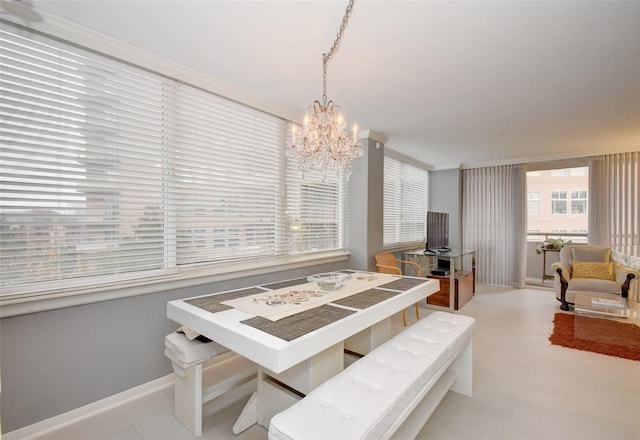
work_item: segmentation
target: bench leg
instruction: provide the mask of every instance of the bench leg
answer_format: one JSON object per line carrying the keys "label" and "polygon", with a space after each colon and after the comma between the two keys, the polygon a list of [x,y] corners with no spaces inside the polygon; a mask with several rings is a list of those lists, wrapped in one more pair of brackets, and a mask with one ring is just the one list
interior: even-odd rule
{"label": "bench leg", "polygon": [[187,369],[184,375],[175,374],[174,399],[174,416],[194,435],[199,437],[202,433],[202,393],[203,389],[202,376],[202,364],[198,364]]}
{"label": "bench leg", "polygon": [[466,346],[451,365],[448,370],[455,372],[457,378],[452,387],[451,390],[467,396],[472,396],[472,377],[473,373],[472,358],[472,340],[470,339]]}

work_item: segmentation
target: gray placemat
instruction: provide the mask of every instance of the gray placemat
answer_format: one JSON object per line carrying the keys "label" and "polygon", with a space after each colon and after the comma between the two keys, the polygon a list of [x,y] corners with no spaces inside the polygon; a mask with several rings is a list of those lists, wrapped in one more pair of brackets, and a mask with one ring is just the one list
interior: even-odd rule
{"label": "gray placemat", "polygon": [[377,287],[384,288],[393,290],[404,291],[408,290],[418,285],[425,283],[429,281],[429,279],[422,278],[418,278],[402,277],[402,278]]}
{"label": "gray placemat", "polygon": [[308,283],[307,278],[299,278],[280,282],[276,282],[268,284],[264,284],[260,286],[268,289],[275,290],[292,286],[297,285]]}
{"label": "gray placemat", "polygon": [[241,321],[244,324],[248,325],[284,340],[290,341],[329,324],[337,321],[355,312],[356,311],[325,305],[295,314],[277,321],[271,321],[265,318],[260,317],[256,317]]}
{"label": "gray placemat", "polygon": [[203,309],[212,313],[220,312],[226,310],[234,308],[227,305],[221,304],[222,302],[265,292],[265,290],[257,287],[253,287],[251,288],[245,289],[210,295],[189,300],[185,300],[186,303]]}
{"label": "gray placemat", "polygon": [[392,291],[376,289],[374,288],[365,291],[333,302],[335,304],[360,309],[364,309],[371,306],[388,299],[400,293],[399,291]]}

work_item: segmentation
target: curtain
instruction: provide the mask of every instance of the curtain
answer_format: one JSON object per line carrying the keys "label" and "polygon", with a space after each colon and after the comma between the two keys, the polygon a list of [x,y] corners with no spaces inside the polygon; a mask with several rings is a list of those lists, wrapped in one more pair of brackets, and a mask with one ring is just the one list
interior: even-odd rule
{"label": "curtain", "polygon": [[483,284],[520,287],[524,286],[526,238],[526,174],[524,168],[518,165],[499,166],[462,170],[462,196],[463,248],[476,249],[476,278],[478,283]]}
{"label": "curtain", "polygon": [[631,152],[598,156],[592,158],[590,169],[589,189],[590,195],[589,224],[589,243],[611,247],[620,253],[628,255],[640,256],[640,152]]}

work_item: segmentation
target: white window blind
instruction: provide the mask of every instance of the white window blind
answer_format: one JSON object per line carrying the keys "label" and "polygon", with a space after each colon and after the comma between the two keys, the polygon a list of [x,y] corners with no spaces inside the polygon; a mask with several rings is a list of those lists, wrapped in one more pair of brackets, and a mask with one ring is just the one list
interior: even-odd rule
{"label": "white window blind", "polygon": [[1,181],[0,218],[2,226],[0,238],[2,284],[31,283],[163,268],[164,257],[163,231],[163,174],[162,170],[163,84],[159,78],[106,59],[100,59],[87,52],[35,36],[24,37],[2,30],[0,45],[1,90],[0,107],[2,118],[1,134],[2,156],[0,165]]}
{"label": "white window blind", "polygon": [[187,266],[343,248],[344,183],[336,178],[307,175],[302,181],[292,163],[287,166],[283,152],[286,121],[174,80],[44,36],[12,30],[13,26],[3,24],[0,36],[0,150],[0,285],[4,294],[166,274]]}
{"label": "white window blind", "polygon": [[418,244],[425,240],[426,222],[426,215],[428,208],[428,202],[429,172],[385,154],[384,163],[384,193],[383,242],[385,248],[397,247]]}
{"label": "white window blind", "polygon": [[[287,253],[294,254],[334,249],[341,249],[345,247],[344,235],[346,196],[346,183],[344,178],[340,178],[334,173],[329,172],[325,175],[312,170],[305,171],[303,176],[299,170],[297,161],[293,158],[287,158],[286,176],[287,206],[285,210],[287,234]],[[291,142],[290,134],[286,141]]]}
{"label": "white window blind", "polygon": [[175,106],[176,116],[170,142],[175,148],[175,182],[177,218],[177,252],[178,264],[186,264],[277,255],[276,232],[278,225],[277,198],[280,192],[280,148],[273,148],[282,144],[282,120],[186,85],[182,84],[176,88]]}

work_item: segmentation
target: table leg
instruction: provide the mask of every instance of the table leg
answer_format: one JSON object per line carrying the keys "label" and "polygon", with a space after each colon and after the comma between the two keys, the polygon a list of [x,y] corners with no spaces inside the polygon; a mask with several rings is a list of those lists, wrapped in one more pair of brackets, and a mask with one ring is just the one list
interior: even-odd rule
{"label": "table leg", "polygon": [[344,369],[344,343],[341,342],[288,369],[281,373],[275,373],[262,367],[258,367],[258,379],[257,390],[250,398],[233,427],[233,434],[238,434],[256,423],[268,429],[272,417],[290,406],[328,379]]}
{"label": "table leg", "polygon": [[388,318],[375,324],[371,327],[364,330],[348,338],[344,342],[344,349],[361,355],[365,355],[383,343],[390,339],[391,335],[391,318]]}

